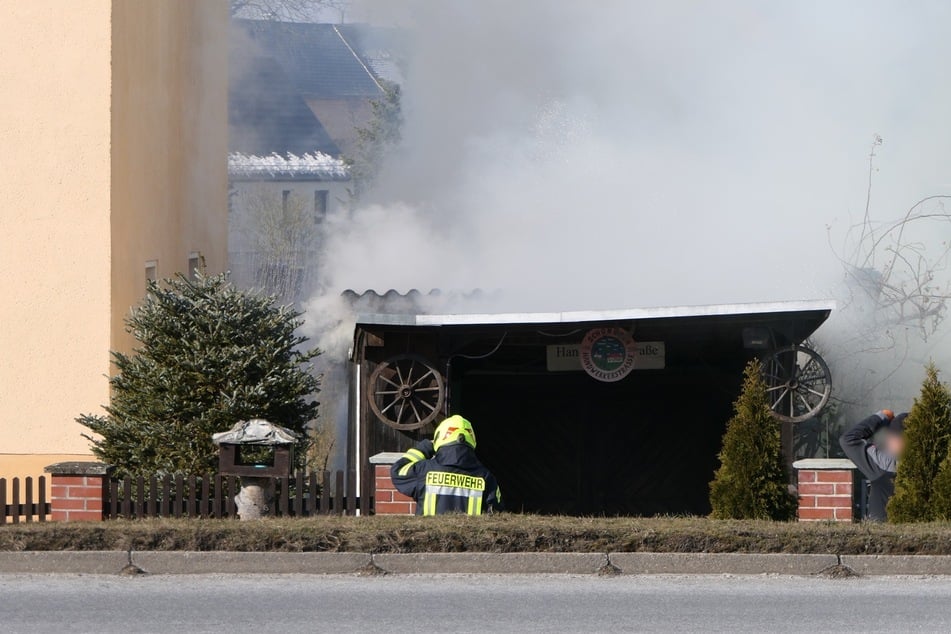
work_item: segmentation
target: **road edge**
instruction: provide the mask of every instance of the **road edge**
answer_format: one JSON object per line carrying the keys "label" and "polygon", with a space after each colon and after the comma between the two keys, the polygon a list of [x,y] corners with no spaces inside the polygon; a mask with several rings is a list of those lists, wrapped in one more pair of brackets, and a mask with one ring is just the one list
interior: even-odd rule
{"label": "road edge", "polygon": [[817,575],[831,569],[848,569],[858,575],[951,575],[951,556],[909,555],[762,554],[728,553],[425,553],[383,554],[335,552],[127,551],[21,551],[0,553],[0,574],[115,574],[136,571],[159,575],[190,574],[558,574],[649,575],[653,574],[742,575],[772,574],[798,576]]}

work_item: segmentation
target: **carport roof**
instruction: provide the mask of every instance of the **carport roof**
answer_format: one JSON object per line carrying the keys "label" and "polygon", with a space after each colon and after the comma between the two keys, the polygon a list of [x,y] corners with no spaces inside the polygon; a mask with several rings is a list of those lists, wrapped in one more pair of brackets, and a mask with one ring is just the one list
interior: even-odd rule
{"label": "carport roof", "polygon": [[817,329],[835,308],[835,302],[830,300],[807,300],[760,303],[745,303],[714,305],[665,307],[559,312],[462,314],[366,314],[357,316],[356,324],[370,326],[467,326],[565,324],[707,317],[778,316],[797,318],[815,322],[812,330]]}

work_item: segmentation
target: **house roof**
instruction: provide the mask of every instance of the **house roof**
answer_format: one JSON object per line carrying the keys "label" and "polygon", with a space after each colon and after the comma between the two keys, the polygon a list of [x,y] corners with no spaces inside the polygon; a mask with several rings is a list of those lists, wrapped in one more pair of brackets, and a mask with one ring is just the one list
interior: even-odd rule
{"label": "house roof", "polygon": [[232,49],[229,67],[229,151],[258,155],[293,153],[299,155],[318,152],[335,156],[341,154],[339,149],[276,61],[246,47],[235,45]]}
{"label": "house roof", "polygon": [[228,161],[229,177],[233,180],[290,180],[343,181],[349,180],[350,176],[348,168],[343,160],[319,152],[300,156],[293,154],[282,156],[275,153],[265,156],[233,152],[229,154]]}
{"label": "house roof", "polygon": [[258,47],[260,54],[266,55],[275,61],[289,78],[295,90],[306,99],[376,98],[382,94],[382,88],[366,60],[362,58],[336,25],[313,23],[295,23],[266,20],[240,20],[233,20],[235,28],[241,29]]}
{"label": "house roof", "polygon": [[835,302],[827,300],[804,301],[642,308],[564,312],[476,314],[358,314],[356,321],[357,328],[378,326],[401,327],[464,327],[488,329],[548,326],[616,323],[652,323],[658,326],[692,325],[693,329],[739,330],[746,326],[759,325],[783,332],[789,340],[798,343],[809,337],[828,317],[835,308]]}
{"label": "house roof", "polygon": [[580,311],[529,313],[516,313],[419,315],[390,314],[360,315],[357,320],[357,324],[369,324],[420,326],[483,325],[579,323],[607,321],[630,321],[650,319],[725,316],[788,313],[825,313],[824,320],[835,307],[835,302],[830,300],[809,300],[761,303],[744,303],[717,305],[686,306]]}
{"label": "house roof", "polygon": [[786,302],[645,308],[619,310],[535,313],[429,315],[421,314],[365,314],[357,316],[354,331],[353,360],[360,361],[366,353],[362,343],[366,332],[383,341],[395,332],[397,341],[411,333],[419,333],[430,342],[438,340],[440,349],[459,349],[464,346],[485,352],[497,350],[504,340],[511,350],[528,346],[579,343],[587,330],[602,328],[620,328],[632,333],[638,341],[665,341],[668,353],[693,360],[743,358],[756,351],[776,350],[806,341],[828,318],[836,304],[829,301],[794,301]]}
{"label": "house roof", "polygon": [[397,60],[405,49],[405,31],[390,27],[382,27],[365,24],[349,23],[336,26],[337,31],[364,62],[373,75],[379,79],[402,85],[405,80]]}

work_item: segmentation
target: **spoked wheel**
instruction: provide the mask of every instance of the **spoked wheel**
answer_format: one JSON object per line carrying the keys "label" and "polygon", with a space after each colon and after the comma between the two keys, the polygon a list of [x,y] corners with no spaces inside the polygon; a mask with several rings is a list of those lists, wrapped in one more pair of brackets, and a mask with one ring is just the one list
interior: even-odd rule
{"label": "spoked wheel", "polygon": [[818,353],[804,345],[794,345],[775,351],[763,360],[763,374],[767,387],[767,397],[773,414],[779,419],[790,422],[800,422],[817,416],[830,399],[832,388],[831,373],[826,363]]}
{"label": "spoked wheel", "polygon": [[371,373],[367,394],[371,410],[385,424],[397,429],[407,431],[418,429],[434,421],[443,409],[445,396],[444,381],[440,372],[424,358],[416,355],[398,355],[383,362]]}

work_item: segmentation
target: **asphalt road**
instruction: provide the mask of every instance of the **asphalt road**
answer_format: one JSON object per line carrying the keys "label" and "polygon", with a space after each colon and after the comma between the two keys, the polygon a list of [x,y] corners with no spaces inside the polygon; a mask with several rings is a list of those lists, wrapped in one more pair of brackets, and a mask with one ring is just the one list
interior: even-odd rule
{"label": "asphalt road", "polygon": [[202,575],[129,577],[62,575],[0,575],[0,631],[7,632],[354,632],[585,632],[654,631],[699,632],[725,631],[788,632],[817,631],[860,632],[951,631],[951,577],[882,577],[838,580],[772,576],[630,576],[606,578],[591,576],[395,576],[377,577],[331,576]]}

